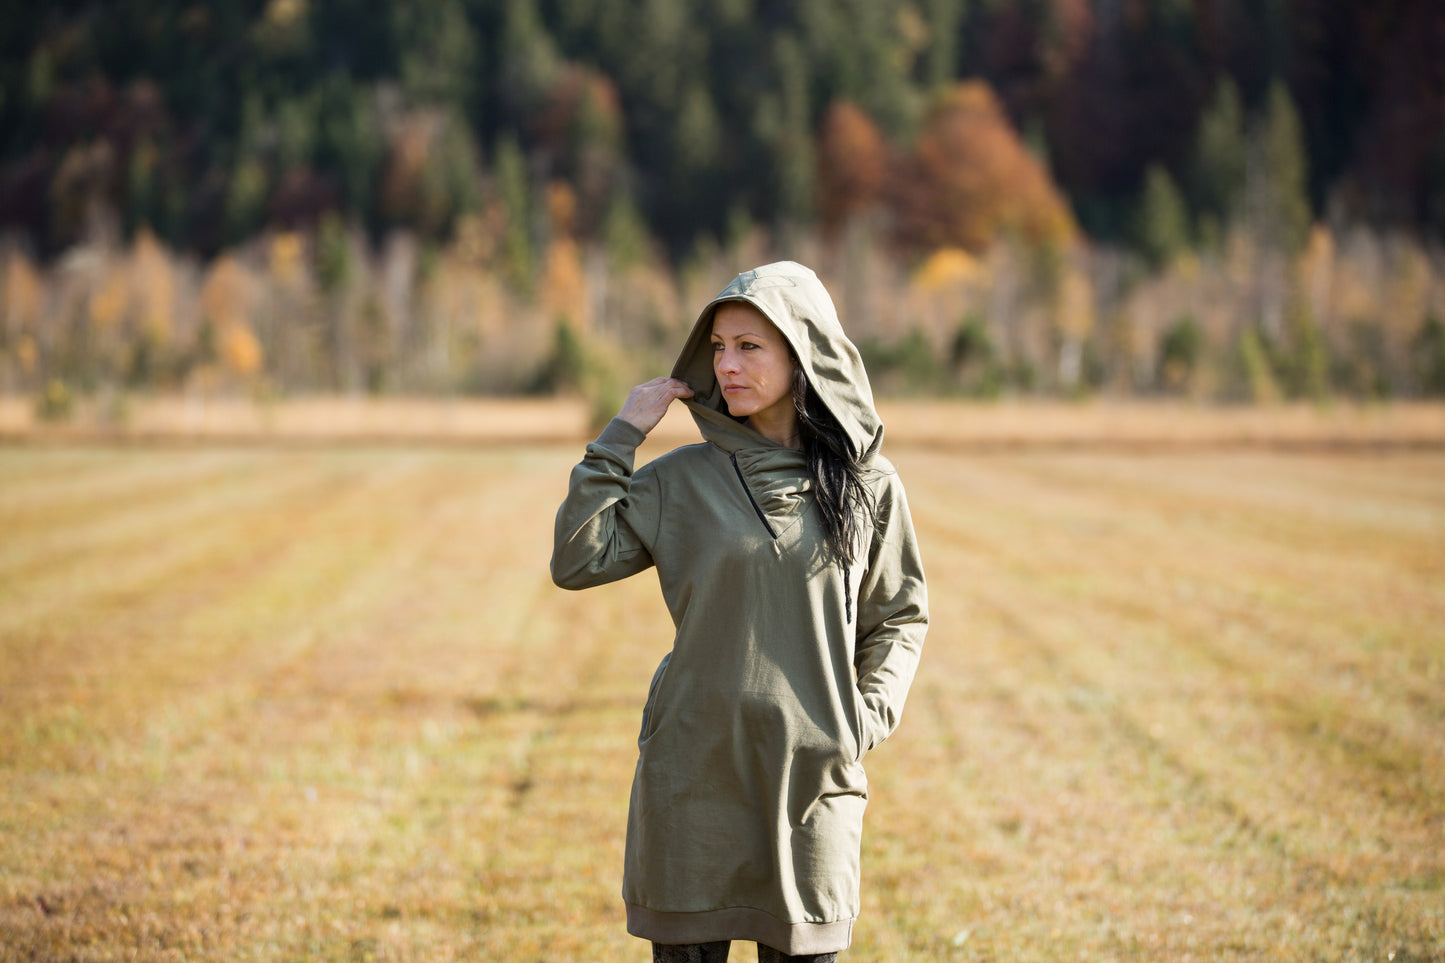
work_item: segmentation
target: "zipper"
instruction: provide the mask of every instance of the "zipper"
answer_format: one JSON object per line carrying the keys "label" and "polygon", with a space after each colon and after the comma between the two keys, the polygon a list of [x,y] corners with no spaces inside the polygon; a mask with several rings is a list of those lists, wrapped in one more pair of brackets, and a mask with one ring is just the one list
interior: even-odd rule
{"label": "zipper", "polygon": [[769,535],[775,540],[778,536],[764,513],[756,501],[747,483],[738,463],[735,453],[729,452],[730,460],[749,502]]}

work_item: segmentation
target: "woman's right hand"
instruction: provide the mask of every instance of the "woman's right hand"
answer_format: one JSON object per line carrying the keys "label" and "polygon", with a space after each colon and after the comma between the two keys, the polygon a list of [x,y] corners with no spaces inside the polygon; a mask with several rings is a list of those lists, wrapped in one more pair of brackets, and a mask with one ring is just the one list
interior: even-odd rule
{"label": "woman's right hand", "polygon": [[645,433],[649,433],[661,420],[670,404],[677,398],[691,398],[695,392],[683,381],[667,377],[659,377],[633,388],[617,417],[630,423]]}

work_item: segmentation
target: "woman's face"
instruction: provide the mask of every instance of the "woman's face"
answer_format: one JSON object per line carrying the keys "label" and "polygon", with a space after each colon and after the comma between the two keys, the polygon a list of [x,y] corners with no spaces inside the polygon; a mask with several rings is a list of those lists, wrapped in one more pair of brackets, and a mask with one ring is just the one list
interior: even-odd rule
{"label": "woman's face", "polygon": [[713,348],[713,368],[730,414],[735,417],[748,417],[756,423],[785,423],[796,417],[791,394],[794,365],[787,343],[777,328],[757,309],[746,303],[729,301],[719,306],[714,313],[711,339]]}

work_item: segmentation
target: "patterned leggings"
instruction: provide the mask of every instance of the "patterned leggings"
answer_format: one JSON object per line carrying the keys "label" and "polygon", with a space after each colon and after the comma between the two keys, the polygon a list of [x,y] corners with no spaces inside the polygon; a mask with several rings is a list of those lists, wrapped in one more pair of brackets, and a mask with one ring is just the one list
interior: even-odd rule
{"label": "patterned leggings", "polygon": [[[652,944],[653,963],[726,963],[730,949],[730,940],[697,944]],[[785,954],[769,946],[758,943],[758,963],[836,963],[838,953],[793,956]]]}

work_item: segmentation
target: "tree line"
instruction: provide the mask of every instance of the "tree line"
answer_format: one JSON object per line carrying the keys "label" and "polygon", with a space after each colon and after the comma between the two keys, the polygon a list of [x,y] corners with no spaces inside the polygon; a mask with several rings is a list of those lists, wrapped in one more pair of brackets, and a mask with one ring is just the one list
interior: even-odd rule
{"label": "tree line", "polygon": [[[376,237],[398,225],[444,240],[459,216],[497,200],[516,216],[529,186],[564,179],[578,192],[578,230],[597,237],[614,203],[629,202],[674,258],[742,216],[781,229],[813,226],[838,199],[818,174],[827,148],[824,121],[838,102],[856,105],[891,148],[906,154],[926,121],[935,92],[961,79],[981,79],[995,91],[1010,123],[1048,169],[1088,237],[1149,247],[1154,242],[1137,225],[1139,209],[1168,177],[1200,235],[1225,218],[1241,173],[1228,156],[1231,125],[1285,97],[1299,120],[1303,201],[1313,213],[1433,231],[1445,229],[1445,85],[1431,41],[1445,28],[1445,8],[1422,0],[724,0],[706,5],[664,0],[619,4],[582,0],[217,0],[205,3],[144,0],[28,5],[10,1],[0,24],[0,225],[21,231],[46,255],[82,238],[88,211],[100,203],[121,212],[128,231],[146,223],[170,246],[211,255],[264,229],[313,225],[329,209],[355,219]],[[898,241],[925,245],[905,217]]]}
{"label": "tree line", "polygon": [[[878,365],[951,390],[1187,390],[1208,395],[1429,393],[1441,300],[1434,247],[1445,232],[1445,82],[1429,39],[1445,28],[1445,8],[1420,0],[723,0],[710,4],[584,0],[264,0],[78,2],[25,8],[10,0],[0,20],[0,217],[5,261],[0,386],[31,386],[56,373],[75,383],[178,384],[208,369],[256,376],[279,390],[545,390],[577,382],[619,336],[663,344],[698,277],[732,274],[729,259],[807,253],[841,277]],[[1241,257],[1249,263],[1220,318],[1201,276],[1225,277]],[[172,296],[161,311],[142,288],[162,262]],[[527,375],[487,359],[505,349],[533,359]],[[1305,277],[1329,263],[1328,293]],[[252,292],[228,305],[217,289]]]}

